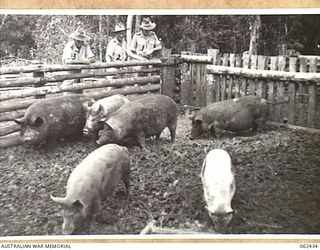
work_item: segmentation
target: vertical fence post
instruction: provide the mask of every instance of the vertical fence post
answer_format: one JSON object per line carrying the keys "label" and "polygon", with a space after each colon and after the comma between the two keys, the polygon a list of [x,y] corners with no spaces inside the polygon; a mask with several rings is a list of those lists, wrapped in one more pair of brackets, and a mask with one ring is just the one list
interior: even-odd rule
{"label": "vertical fence post", "polygon": [[[256,91],[256,79],[250,79],[248,80],[249,86],[248,91],[250,95],[254,95]],[[251,55],[250,65],[250,69],[257,69],[257,55]]]}
{"label": "vertical fence post", "polygon": [[[33,77],[36,78],[43,78],[44,76],[44,71],[35,71],[37,72],[33,72]],[[35,89],[36,88],[44,86],[44,82],[40,81],[39,83],[34,85]],[[34,99],[41,99],[45,98],[45,95],[38,95],[34,97],[36,98]],[[37,64],[40,62],[35,63]]]}
{"label": "vertical fence post", "polygon": [[[316,113],[317,105],[316,106],[317,98],[317,94],[316,83],[312,83],[314,82],[310,83],[309,82],[308,91],[309,95],[308,106],[308,112],[307,123],[308,127],[314,128],[316,123],[315,120],[317,112]],[[309,72],[312,73],[316,73],[317,71],[317,58],[310,58],[309,65]]]}
{"label": "vertical fence post", "polygon": [[[67,72],[71,75],[74,74],[78,74],[82,72],[82,70],[81,69],[77,69],[75,70],[71,70]],[[73,84],[75,84],[83,82],[83,81],[82,77],[81,79],[74,79],[74,81],[72,80],[65,80],[68,81],[73,81]],[[84,93],[83,92],[83,90],[73,90],[69,93],[80,94]]]}
{"label": "vertical fence post", "polygon": [[[207,87],[206,86],[207,91],[206,100],[206,104],[208,105],[214,102],[215,102],[215,76],[212,74],[210,74],[206,73],[206,77]],[[217,51],[219,50],[209,49],[207,51],[207,55],[212,57],[212,63],[213,63],[218,60],[216,59],[218,54]]]}
{"label": "vertical fence post", "polygon": [[[288,95],[289,93],[289,104],[288,117],[288,121],[290,124],[294,124],[297,122],[295,121],[296,115],[296,106],[295,108],[296,102],[296,86],[295,82],[290,81],[289,84]],[[292,72],[296,72],[297,62],[297,57],[290,57],[289,60],[289,71]]]}
{"label": "vertical fence post", "polygon": [[[266,81],[265,81],[261,79],[259,81],[258,79],[257,90],[257,95],[262,98],[266,99]],[[264,70],[266,66],[267,58],[266,56],[258,56],[258,69]]]}
{"label": "vertical fence post", "polygon": [[[227,88],[227,75],[221,75],[221,85],[220,92],[221,90],[220,95],[221,101],[225,100],[227,96],[227,92],[226,94]],[[222,65],[224,66],[228,66],[228,64],[229,54],[225,53],[223,54],[223,58]]]}
{"label": "vertical fence post", "polygon": [[[275,115],[275,104],[274,106],[275,98],[275,94],[276,90],[275,87],[276,85],[274,80],[270,80],[268,83],[268,93],[267,98],[270,103],[269,106],[269,113],[271,121],[275,121],[276,120]],[[278,61],[278,57],[274,56],[271,57],[270,70],[277,70]]]}
{"label": "vertical fence post", "polygon": [[192,105],[191,101],[192,97],[192,88],[190,76],[189,71],[189,67],[188,63],[182,62],[181,65],[181,104],[184,105]]}
{"label": "vertical fence post", "polygon": [[[240,82],[241,78],[236,76],[234,78],[235,91],[235,95],[233,96],[238,97],[240,96],[241,80]],[[240,54],[238,54],[237,56],[236,54],[235,61],[235,67],[242,67],[242,59]]]}
{"label": "vertical fence post", "polygon": [[[304,126],[306,125],[307,115],[306,117],[307,107],[307,88],[305,83],[299,83],[298,92],[298,107],[299,111],[298,118],[298,125],[300,126]],[[300,58],[300,62],[299,71],[302,72],[307,72],[307,58]]]}
{"label": "vertical fence post", "polygon": [[[277,88],[276,103],[277,103],[275,109],[275,116],[276,122],[282,122],[283,120],[283,118],[287,118],[287,105],[283,103],[281,103],[285,101],[285,90],[288,85],[288,82],[280,81],[276,81]],[[285,71],[286,63],[286,57],[284,56],[279,56],[278,59],[278,70],[281,71]]]}
{"label": "vertical fence post", "polygon": [[[234,96],[234,88],[235,76],[229,75],[229,79],[228,92],[227,98],[230,99],[232,99]],[[235,59],[235,54],[231,53],[229,56],[229,63],[230,67],[235,67],[236,60]]]}
{"label": "vertical fence post", "polygon": [[[242,77],[241,78],[241,95],[239,96],[243,96],[247,95],[247,79]],[[243,53],[242,60],[243,64],[242,67],[247,69],[249,68],[249,64],[250,58],[249,54],[245,53]]]}
{"label": "vertical fence post", "polygon": [[162,72],[161,76],[162,80],[161,87],[161,94],[166,95],[172,98],[174,98],[174,93],[176,88],[175,75],[176,60],[171,56],[171,52],[167,51],[166,57],[161,58],[162,64]]}

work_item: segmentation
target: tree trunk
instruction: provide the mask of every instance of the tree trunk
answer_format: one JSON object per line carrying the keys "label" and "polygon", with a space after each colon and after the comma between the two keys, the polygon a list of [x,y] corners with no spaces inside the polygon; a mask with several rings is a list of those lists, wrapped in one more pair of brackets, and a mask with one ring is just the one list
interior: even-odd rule
{"label": "tree trunk", "polygon": [[140,29],[141,15],[136,15],[135,20],[135,32],[139,32]]}
{"label": "tree trunk", "polygon": [[261,19],[260,15],[255,15],[250,18],[250,41],[249,52],[249,56],[258,54],[258,46],[259,38],[261,27]]}
{"label": "tree trunk", "polygon": [[103,60],[103,40],[102,25],[102,15],[100,15],[99,18],[99,59],[101,63]]}
{"label": "tree trunk", "polygon": [[126,38],[127,44],[129,47],[132,37],[132,27],[133,19],[133,15],[128,15],[127,18],[127,22],[126,27],[127,25]]}

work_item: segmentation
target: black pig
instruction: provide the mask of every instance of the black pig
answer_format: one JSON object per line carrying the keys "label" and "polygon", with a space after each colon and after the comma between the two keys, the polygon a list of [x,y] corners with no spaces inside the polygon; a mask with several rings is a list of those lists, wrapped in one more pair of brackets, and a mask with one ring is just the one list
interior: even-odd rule
{"label": "black pig", "polygon": [[192,118],[192,129],[190,139],[194,139],[204,133],[211,131],[214,135],[217,130],[226,130],[236,132],[240,132],[252,129],[256,130],[258,126],[264,123],[267,115],[267,101],[257,96],[245,96],[237,98],[213,103],[207,106],[196,112]]}
{"label": "black pig", "polygon": [[50,140],[62,138],[75,138],[81,135],[86,119],[86,113],[84,105],[95,101],[91,98],[81,95],[72,94],[72,95],[50,98],[42,100],[31,105],[27,110],[23,118],[13,120],[17,123],[21,125],[21,134],[23,142],[29,144],[37,145]]}

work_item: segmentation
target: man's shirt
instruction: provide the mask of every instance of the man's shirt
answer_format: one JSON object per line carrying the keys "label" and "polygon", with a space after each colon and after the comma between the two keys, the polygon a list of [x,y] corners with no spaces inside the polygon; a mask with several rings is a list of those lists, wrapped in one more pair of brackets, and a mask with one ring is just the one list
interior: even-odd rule
{"label": "man's shirt", "polygon": [[124,40],[123,44],[120,43],[117,38],[112,38],[108,43],[106,53],[106,62],[110,62],[110,58],[111,56],[111,61],[123,61],[125,60],[127,56],[125,48],[126,48],[126,44]]}
{"label": "man's shirt", "polygon": [[85,45],[78,49],[75,44],[74,41],[69,41],[65,46],[63,51],[62,60],[64,64],[66,60],[76,60],[89,59],[94,57],[94,55],[92,51],[91,50],[89,45]]}
{"label": "man's shirt", "polygon": [[154,48],[161,44],[155,33],[156,32],[152,32],[151,31],[150,36],[144,36],[142,32],[137,32],[139,33],[135,33],[132,39],[130,46],[130,50],[137,52],[144,52],[146,51]]}

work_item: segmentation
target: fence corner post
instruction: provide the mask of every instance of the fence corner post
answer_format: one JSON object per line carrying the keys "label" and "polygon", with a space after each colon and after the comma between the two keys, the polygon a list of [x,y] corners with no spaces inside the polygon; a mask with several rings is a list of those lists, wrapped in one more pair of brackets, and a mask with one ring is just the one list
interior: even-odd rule
{"label": "fence corner post", "polygon": [[160,93],[164,95],[166,95],[172,98],[174,98],[174,94],[176,87],[175,74],[176,62],[175,58],[171,56],[171,50],[164,49],[163,53],[163,57],[161,59],[162,64],[162,68],[161,81],[162,79]]}
{"label": "fence corner post", "polygon": [[[73,75],[74,74],[80,74],[82,73],[82,69],[76,69],[71,71]],[[79,89],[81,90],[72,90],[72,93],[77,94],[83,94],[83,89]],[[80,79],[76,79],[75,83],[82,83],[84,81],[83,78],[78,78]]]}
{"label": "fence corner post", "polygon": [[[34,86],[35,88],[42,87],[44,86],[44,82],[41,80],[41,78],[44,78],[44,71],[36,71],[34,72],[33,73],[33,77],[36,78],[40,78],[40,79],[40,80],[35,83]],[[37,95],[36,94],[35,99],[41,99],[45,98],[45,95]],[[37,61],[36,62],[31,64],[36,65],[41,65],[43,64]]]}

